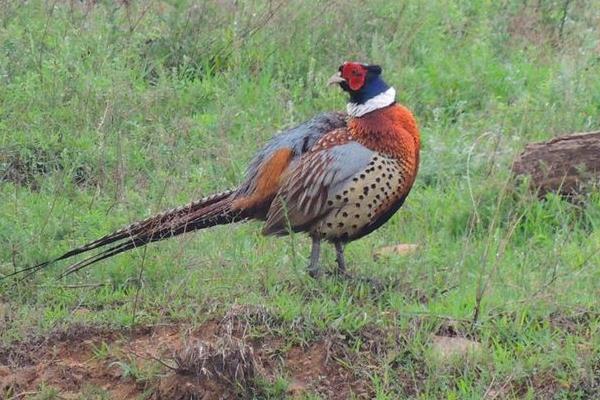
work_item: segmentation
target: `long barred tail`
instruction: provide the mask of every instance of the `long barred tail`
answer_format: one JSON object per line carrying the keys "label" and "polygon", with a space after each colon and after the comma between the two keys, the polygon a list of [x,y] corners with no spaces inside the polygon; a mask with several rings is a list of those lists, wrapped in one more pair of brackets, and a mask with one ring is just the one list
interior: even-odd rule
{"label": "long barred tail", "polygon": [[212,195],[178,208],[168,210],[159,214],[137,222],[80,247],[71,250],[55,259],[22,269],[6,276],[3,278],[24,273],[26,277],[56,262],[99,248],[105,248],[99,252],[67,267],[66,271],[62,273],[60,277],[68,275],[97,262],[128,250],[185,233],[214,226],[236,222],[244,219],[240,212],[231,209],[231,200],[236,190],[229,190]]}

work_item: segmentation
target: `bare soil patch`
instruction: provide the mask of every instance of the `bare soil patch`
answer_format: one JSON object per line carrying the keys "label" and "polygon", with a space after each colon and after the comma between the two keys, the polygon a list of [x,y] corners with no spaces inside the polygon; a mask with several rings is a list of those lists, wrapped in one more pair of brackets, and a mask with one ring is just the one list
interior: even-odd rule
{"label": "bare soil patch", "polygon": [[322,339],[303,346],[287,346],[284,339],[273,334],[257,337],[248,336],[248,321],[234,315],[229,315],[221,320],[212,320],[194,328],[183,325],[148,326],[127,330],[113,330],[106,328],[75,326],[52,333],[44,337],[31,338],[0,349],[0,398],[24,398],[35,395],[45,386],[57,389],[62,399],[81,398],[82,393],[92,390],[104,391],[109,398],[122,399],[135,399],[144,393],[155,399],[213,399],[246,398],[263,390],[260,382],[271,382],[283,375],[290,382],[287,395],[296,396],[306,392],[318,393],[332,399],[347,399],[353,393],[367,399],[371,393],[368,383],[361,380],[340,364],[331,350],[331,342]]}

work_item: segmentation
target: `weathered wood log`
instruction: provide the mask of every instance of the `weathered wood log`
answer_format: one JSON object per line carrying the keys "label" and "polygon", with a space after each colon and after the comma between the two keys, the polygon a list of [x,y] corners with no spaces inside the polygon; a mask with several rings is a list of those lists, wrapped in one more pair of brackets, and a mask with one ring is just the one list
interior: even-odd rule
{"label": "weathered wood log", "polygon": [[537,191],[541,197],[550,191],[566,195],[573,195],[579,193],[589,185],[598,185],[600,181],[600,131],[595,132],[583,133],[561,136],[548,141],[528,144],[513,164],[512,171],[517,176],[529,176],[531,187]]}

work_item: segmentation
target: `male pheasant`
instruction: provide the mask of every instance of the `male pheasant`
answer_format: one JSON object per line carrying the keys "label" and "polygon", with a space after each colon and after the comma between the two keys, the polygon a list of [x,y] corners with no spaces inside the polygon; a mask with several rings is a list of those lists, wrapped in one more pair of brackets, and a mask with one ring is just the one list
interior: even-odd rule
{"label": "male pheasant", "polygon": [[237,189],[219,193],[135,223],[81,247],[72,250],[53,260],[23,269],[18,272],[34,272],[52,263],[104,246],[102,251],[69,266],[63,275],[72,273],[101,260],[137,247],[185,233],[217,225],[250,220],[265,220],[264,235],[283,235],[293,232],[306,232],[312,239],[312,248],[308,270],[311,276],[319,275],[320,244],[324,239],[335,246],[339,273],[345,273],[344,245],[368,234],[384,224],[403,204],[415,180],[419,163],[420,138],[416,122],[410,110],[395,102],[395,90],[383,81],[380,66],[346,61],[330,79],[329,84],[337,84],[350,96],[346,115],[342,113],[324,113],[296,127],[283,132],[271,139],[251,162],[244,180]]}

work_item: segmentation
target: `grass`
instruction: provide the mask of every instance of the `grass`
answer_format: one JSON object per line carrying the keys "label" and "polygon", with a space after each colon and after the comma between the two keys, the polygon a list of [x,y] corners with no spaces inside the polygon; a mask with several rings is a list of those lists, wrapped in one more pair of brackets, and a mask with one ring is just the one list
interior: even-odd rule
{"label": "grass", "polygon": [[[345,97],[324,83],[343,60],[356,59],[382,64],[386,80],[396,87],[400,101],[415,111],[422,131],[422,163],[416,185],[399,214],[377,232],[348,246],[349,268],[358,277],[373,277],[383,283],[376,287],[359,278],[350,282],[327,277],[313,282],[306,274],[309,240],[299,235],[281,239],[260,237],[257,223],[219,227],[114,258],[59,282],[57,265],[16,286],[4,281],[0,287],[0,331],[4,346],[79,324],[115,328],[172,323],[198,327],[240,305],[265,307],[267,317],[250,322],[253,337],[280,337],[282,350],[331,339],[345,350],[334,362],[355,373],[377,399],[594,398],[600,389],[600,191],[592,192],[576,205],[552,194],[541,201],[510,179],[510,164],[524,144],[566,133],[598,130],[600,119],[600,2],[556,1],[428,1],[318,2],[298,1],[179,1],[161,2],[0,2],[0,274],[44,260],[152,213],[237,185],[252,154],[274,133],[322,111],[344,108]],[[431,338],[436,334],[471,338],[484,348],[479,356],[440,360],[432,355]],[[257,398],[282,398],[293,384],[283,369],[253,392]],[[420,251],[413,255],[372,259],[374,249],[398,243],[418,243]],[[30,398],[57,398],[57,389],[44,385]],[[102,342],[96,357],[109,357],[109,345]],[[334,266],[334,252],[327,248],[324,264]],[[303,398],[322,398],[319,390],[306,390]],[[96,396],[92,386],[82,396]]]}

